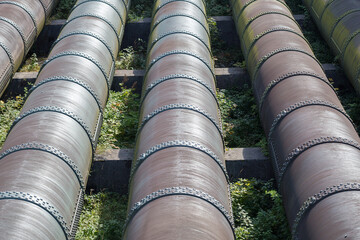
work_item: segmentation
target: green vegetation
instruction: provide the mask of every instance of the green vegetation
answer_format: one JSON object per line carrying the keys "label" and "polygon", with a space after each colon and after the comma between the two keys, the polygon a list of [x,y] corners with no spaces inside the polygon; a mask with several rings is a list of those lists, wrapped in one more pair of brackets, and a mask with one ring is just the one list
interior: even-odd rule
{"label": "green vegetation", "polygon": [[77,1],[78,0],[60,0],[58,4],[54,10],[53,9],[53,14],[50,18],[50,20],[63,19],[67,19],[70,13],[70,11]]}
{"label": "green vegetation", "polygon": [[85,195],[84,201],[84,205],[80,219],[79,226],[75,239],[80,240],[88,240],[99,239],[114,240],[122,238],[122,232],[124,223],[126,218],[127,202],[127,196],[122,196],[116,193],[101,192],[96,194]]}
{"label": "green vegetation", "polygon": [[236,229],[235,229],[237,240],[284,240],[291,239],[291,237],[284,210],[281,197],[276,191],[272,180],[266,182],[254,179],[239,179],[239,181],[231,184],[231,193],[234,218]]}
{"label": "green vegetation", "polygon": [[[274,190],[274,181],[264,181],[253,179],[240,179],[236,182],[231,184],[231,191],[233,211],[234,213],[235,229],[237,240],[282,240],[291,239],[287,222],[282,204],[281,196]],[[85,195],[85,203],[80,220],[79,228],[75,239],[107,239],[112,240],[121,239],[123,227],[126,219],[127,200],[127,196],[121,196],[115,193],[99,192],[101,193]]]}
{"label": "green vegetation", "polygon": [[291,10],[293,14],[303,14],[304,12],[304,6],[302,0],[287,0],[285,1],[287,5],[288,5]]}
{"label": "green vegetation", "polygon": [[205,0],[206,4],[206,10],[207,16],[229,16],[232,14],[232,10],[230,6],[230,1],[228,0]]}
{"label": "green vegetation", "polygon": [[104,112],[104,117],[100,135],[98,143],[97,151],[101,152],[102,151],[111,148],[130,148],[134,147],[136,133],[137,129],[139,114],[139,108],[140,100],[139,95],[133,92],[133,89],[128,89],[122,88],[122,91],[118,92],[110,91],[110,95]]}
{"label": "green vegetation", "polygon": [[338,96],[343,106],[346,111],[353,121],[355,125],[358,134],[360,135],[360,99],[359,95],[357,95],[355,91],[351,89],[352,90],[347,89],[337,90]]}
{"label": "green vegetation", "polygon": [[120,69],[132,70],[135,69],[145,69],[146,61],[146,42],[139,38],[135,41],[133,45],[123,49],[119,52],[118,57],[115,63],[115,67],[117,70]]}
{"label": "green vegetation", "polygon": [[265,155],[268,151],[266,138],[259,119],[258,109],[253,94],[252,89],[246,84],[243,89],[236,89],[230,90],[222,89],[218,91],[217,95],[220,106],[223,124],[224,137],[226,146],[230,148],[239,147],[255,147],[253,146],[261,147]]}
{"label": "green vegetation", "polygon": [[0,101],[0,149],[2,148],[3,144],[4,143],[8,132],[12,124],[15,119],[19,114],[21,109],[24,102],[24,97],[20,95],[14,98],[6,100],[7,101]]}
{"label": "green vegetation", "polygon": [[128,20],[129,22],[133,22],[141,20],[144,18],[150,18],[152,14],[153,5],[153,1],[149,0],[135,0],[131,1],[131,4],[128,15]]}
{"label": "green vegetation", "polygon": [[211,48],[215,65],[215,67],[219,68],[228,67],[244,67],[244,58],[242,54],[241,49],[237,47],[228,46],[225,41],[221,37],[216,22],[214,18],[208,17],[208,23],[210,32]]}
{"label": "green vegetation", "polygon": [[40,63],[38,58],[36,54],[37,53],[33,53],[23,64],[20,69],[19,72],[26,72],[39,71],[42,63],[43,62],[45,61],[45,58],[41,58]]}

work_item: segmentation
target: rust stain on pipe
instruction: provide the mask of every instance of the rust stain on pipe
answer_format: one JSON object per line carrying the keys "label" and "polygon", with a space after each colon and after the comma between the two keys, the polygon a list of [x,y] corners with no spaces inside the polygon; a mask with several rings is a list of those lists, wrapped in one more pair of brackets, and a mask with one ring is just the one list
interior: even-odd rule
{"label": "rust stain on pipe", "polygon": [[[274,169],[280,191],[283,196],[285,208],[294,239],[358,239],[360,235],[358,226],[360,222],[360,216],[357,211],[360,194],[360,161],[360,141],[350,118],[344,110],[334,90],[326,77],[321,65],[315,57],[308,43],[284,1],[278,0],[232,0],[233,14],[251,78],[264,129],[267,135]],[[312,1],[316,3],[324,1]]]}
{"label": "rust stain on pipe", "polygon": [[229,193],[228,178],[225,167],[221,123],[215,91],[214,71],[204,2],[200,0],[183,1],[179,0],[173,1],[157,0],[154,5],[153,18],[149,40],[146,73],[143,88],[139,127],[135,155],[131,172],[129,210],[125,230],[124,239],[235,239],[234,235],[232,213]]}
{"label": "rust stain on pipe", "polygon": [[123,33],[129,2],[118,0],[97,1],[87,0],[78,0],[53,47],[47,60],[42,67],[18,118],[14,122],[0,153],[0,229],[2,239],[74,239],[81,211],[83,196],[102,121],[102,114],[106,103],[114,72],[115,59],[118,52]]}

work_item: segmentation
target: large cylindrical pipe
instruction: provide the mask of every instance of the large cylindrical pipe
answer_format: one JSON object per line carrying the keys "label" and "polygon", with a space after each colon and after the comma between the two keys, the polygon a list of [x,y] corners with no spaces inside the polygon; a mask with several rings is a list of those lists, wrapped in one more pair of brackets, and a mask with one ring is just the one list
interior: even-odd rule
{"label": "large cylindrical pipe", "polygon": [[73,9],[39,74],[37,79],[21,111],[21,115],[15,121],[4,144],[0,156],[0,230],[2,239],[73,239],[81,210],[82,199],[102,120],[102,113],[105,106],[114,71],[115,61],[121,40],[125,22],[128,5],[127,1],[115,0],[98,1],[86,0],[79,0]]}
{"label": "large cylindrical pipe", "polygon": [[304,0],[304,2],[326,41],[327,41],[336,56],[338,56],[347,75],[357,92],[360,94],[360,17],[360,1],[354,0]]}
{"label": "large cylindrical pipe", "polygon": [[41,31],[48,17],[59,0],[0,0],[0,25],[1,29],[0,40],[0,96],[3,94],[12,76],[16,71],[18,69],[35,40]]}
{"label": "large cylindrical pipe", "polygon": [[358,200],[360,196],[360,151],[359,138],[351,120],[344,110],[331,85],[328,81],[321,65],[315,57],[309,45],[287,6],[283,0],[259,0],[255,1],[241,0],[233,0],[233,14],[242,45],[242,50],[246,58],[248,70],[251,76],[255,95],[259,106],[260,115],[268,140],[274,170],[284,202],[286,212],[292,231],[294,239],[358,239],[360,235],[360,218]]}
{"label": "large cylindrical pipe", "polygon": [[221,124],[215,92],[214,72],[204,0],[177,1],[156,0],[149,42],[146,74],[143,87],[141,111],[137,142],[130,180],[129,214],[126,223],[124,239],[219,239],[228,240],[234,238],[232,214],[229,197],[228,178],[225,167]]}

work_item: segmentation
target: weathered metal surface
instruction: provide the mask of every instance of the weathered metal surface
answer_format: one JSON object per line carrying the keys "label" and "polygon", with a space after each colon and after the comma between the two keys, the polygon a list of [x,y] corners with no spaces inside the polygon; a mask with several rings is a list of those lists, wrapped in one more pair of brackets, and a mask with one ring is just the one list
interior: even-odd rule
{"label": "weathered metal surface", "polygon": [[53,46],[48,59],[43,65],[18,118],[14,122],[0,154],[0,225],[1,239],[73,239],[76,232],[77,224],[81,210],[83,196],[102,120],[102,114],[113,78],[115,60],[122,37],[128,3],[117,0],[97,1],[79,0],[73,9],[57,40]]}
{"label": "weathered metal surface", "polygon": [[360,14],[360,1],[354,0],[303,0],[323,36],[327,41],[333,51],[339,58],[349,79],[356,90],[360,95]]}
{"label": "weathered metal surface", "polygon": [[12,75],[16,72],[37,37],[41,31],[47,18],[59,0],[13,0],[9,1],[3,0],[0,3],[0,28],[1,26],[0,42],[0,97],[8,85]]}
{"label": "weathered metal surface", "polygon": [[356,207],[360,194],[358,184],[360,180],[359,172],[360,168],[360,140],[354,128],[351,120],[344,110],[334,90],[326,77],[321,65],[315,57],[308,42],[303,36],[299,27],[284,1],[276,0],[249,1],[245,0],[234,0],[232,4],[238,32],[252,82],[256,99],[259,105],[260,116],[267,135],[276,179],[284,201],[285,208],[294,239],[358,239],[360,235],[358,225],[360,221],[360,215]]}
{"label": "weathered metal surface", "polygon": [[232,213],[229,196],[228,177],[225,166],[221,123],[215,91],[214,71],[204,2],[200,0],[178,1],[157,0],[154,5],[154,12],[149,39],[147,65],[144,81],[137,141],[130,177],[130,192],[129,209],[124,238],[129,239],[220,239],[228,240],[234,238]]}

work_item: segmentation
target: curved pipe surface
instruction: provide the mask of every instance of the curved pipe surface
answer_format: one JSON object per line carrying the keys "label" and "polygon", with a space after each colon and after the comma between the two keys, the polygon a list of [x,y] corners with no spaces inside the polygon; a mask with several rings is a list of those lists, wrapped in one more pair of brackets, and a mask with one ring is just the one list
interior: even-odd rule
{"label": "curved pipe surface", "polygon": [[228,179],[225,167],[221,122],[215,93],[216,91],[208,28],[204,2],[200,0],[156,0],[154,9],[148,48],[146,73],[143,87],[139,129],[137,136],[137,142],[130,180],[129,212],[125,227],[124,239],[202,239],[234,240],[232,213],[229,196]]}
{"label": "curved pipe surface", "polygon": [[358,94],[360,94],[360,17],[360,1],[354,0],[304,0],[304,2],[326,41],[327,41],[333,51],[339,58],[347,75]]}
{"label": "curved pipe surface", "polygon": [[102,120],[102,113],[105,106],[114,71],[115,60],[122,37],[128,4],[124,1],[118,0],[95,1],[78,0],[51,51],[48,59],[42,67],[19,116],[13,124],[0,154],[0,230],[2,239],[74,239],[81,209],[83,196]]}
{"label": "curved pipe surface", "polygon": [[358,239],[360,235],[359,225],[360,219],[358,200],[360,196],[360,152],[359,137],[355,130],[351,120],[344,110],[331,85],[327,79],[321,65],[315,57],[308,43],[287,6],[283,0],[234,0],[232,4],[234,18],[241,41],[242,51],[246,57],[247,67],[250,74],[264,129],[268,137],[268,141],[274,169],[280,192],[283,196],[285,208],[294,239]]}
{"label": "curved pipe surface", "polygon": [[9,83],[12,76],[20,66],[35,40],[41,31],[45,23],[51,12],[59,0],[0,0],[0,28],[1,26],[0,42],[0,96],[2,95]]}

